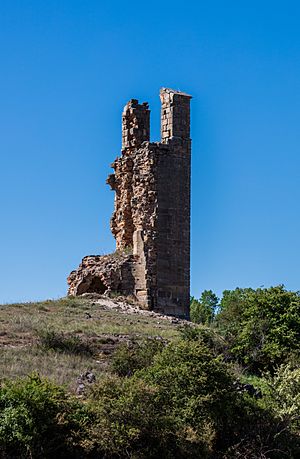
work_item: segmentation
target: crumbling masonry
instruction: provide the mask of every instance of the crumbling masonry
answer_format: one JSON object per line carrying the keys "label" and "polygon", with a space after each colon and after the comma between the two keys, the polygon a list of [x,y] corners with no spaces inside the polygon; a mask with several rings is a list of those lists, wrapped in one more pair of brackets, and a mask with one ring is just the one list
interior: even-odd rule
{"label": "crumbling masonry", "polygon": [[191,161],[190,118],[190,96],[184,93],[165,88],[160,91],[161,107],[161,142],[150,142],[150,112],[147,103],[140,104],[134,99],[130,100],[125,107],[122,116],[122,155],[111,164],[115,172],[109,176],[107,182],[115,192],[115,207],[111,222],[111,229],[116,241],[116,252],[110,255],[85,257],[77,270],[72,272],[68,279],[70,296],[90,292],[101,293],[115,291],[125,295],[134,295],[142,308],[181,317],[189,318],[190,278],[190,183]]}

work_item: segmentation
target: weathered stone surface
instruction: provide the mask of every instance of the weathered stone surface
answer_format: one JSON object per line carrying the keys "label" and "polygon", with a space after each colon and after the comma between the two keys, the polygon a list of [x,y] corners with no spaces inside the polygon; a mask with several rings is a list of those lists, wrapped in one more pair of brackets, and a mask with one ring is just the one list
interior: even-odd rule
{"label": "weathered stone surface", "polygon": [[133,256],[120,255],[118,263],[112,263],[112,256],[96,257],[85,257],[77,271],[73,271],[69,277],[69,294],[77,295],[83,293],[108,289],[133,294],[144,308],[167,314],[189,318],[190,276],[190,185],[191,151],[190,128],[190,95],[162,87],[160,94],[161,102],[161,143],[150,143],[150,113],[147,103],[140,104],[134,99],[130,100],[124,109],[122,116],[122,148],[121,157],[116,159],[112,165],[115,172],[108,177],[107,182],[115,193],[115,207],[111,222],[111,229],[116,241],[116,247],[119,253],[132,248]]}
{"label": "weathered stone surface", "polygon": [[88,293],[95,293],[102,294],[108,291],[113,291],[128,295],[133,291],[134,285],[134,280],[131,273],[132,269],[131,265],[133,260],[133,256],[116,252],[113,254],[101,256],[96,256],[98,255],[84,257],[77,270],[71,272],[67,280],[69,287],[68,294],[75,296]]}

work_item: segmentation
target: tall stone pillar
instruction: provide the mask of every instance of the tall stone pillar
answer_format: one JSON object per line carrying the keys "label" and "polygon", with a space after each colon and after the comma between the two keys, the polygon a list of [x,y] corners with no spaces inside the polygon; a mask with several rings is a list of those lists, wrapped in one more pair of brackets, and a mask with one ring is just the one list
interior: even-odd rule
{"label": "tall stone pillar", "polygon": [[166,143],[172,138],[176,138],[190,141],[190,102],[191,96],[187,94],[166,88],[162,88],[160,92],[161,106],[161,142]]}
{"label": "tall stone pillar", "polygon": [[190,121],[190,95],[162,87],[160,94],[161,102],[161,145],[157,169],[157,199],[158,203],[157,218],[157,290],[156,309],[174,315],[185,317],[189,317],[190,287],[190,232],[191,158]]}

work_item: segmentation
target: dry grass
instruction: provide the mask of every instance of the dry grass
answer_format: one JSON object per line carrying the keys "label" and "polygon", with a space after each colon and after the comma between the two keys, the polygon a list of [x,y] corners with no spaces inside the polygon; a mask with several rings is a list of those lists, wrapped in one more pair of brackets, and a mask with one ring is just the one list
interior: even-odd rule
{"label": "dry grass", "polygon": [[[84,298],[64,298],[54,301],[49,300],[43,302],[6,305],[0,306],[0,378],[13,378],[37,371],[42,375],[67,386],[72,389],[75,387],[77,376],[87,370],[92,370],[98,378],[107,371],[109,357],[120,342],[159,336],[166,340],[172,340],[178,338],[178,326],[160,318],[146,316],[139,314],[124,313],[114,309],[107,310],[100,304]],[[59,335],[60,339],[70,340],[75,337],[91,349],[93,355],[77,352],[63,352],[58,349],[48,349],[41,347],[41,336],[47,332]]]}
{"label": "dry grass", "polygon": [[33,372],[38,372],[41,376],[46,377],[58,383],[66,386],[69,390],[74,390],[76,386],[76,380],[79,375],[88,370],[92,370],[97,377],[104,371],[100,364],[96,363],[95,359],[90,357],[57,352],[53,351],[45,351],[40,348],[32,346],[23,348],[5,348],[0,350],[0,370],[2,377],[0,379],[22,377]]}

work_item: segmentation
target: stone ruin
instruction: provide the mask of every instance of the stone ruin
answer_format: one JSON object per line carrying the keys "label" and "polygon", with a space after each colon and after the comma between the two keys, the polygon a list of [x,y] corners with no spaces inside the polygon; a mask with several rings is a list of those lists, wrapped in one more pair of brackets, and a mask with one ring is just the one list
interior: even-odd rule
{"label": "stone ruin", "polygon": [[111,230],[116,240],[116,252],[109,255],[84,257],[77,270],[71,272],[68,278],[68,295],[80,295],[84,293],[102,293],[117,292],[121,294],[134,296],[141,308],[189,319],[190,286],[190,185],[191,163],[190,114],[190,95],[163,87],[160,92],[161,106],[161,142],[150,142],[150,111],[147,103],[139,104],[138,100],[132,98],[124,108],[122,116],[122,154],[111,164],[115,172],[108,177],[107,182],[115,193],[115,206],[111,222]]}

